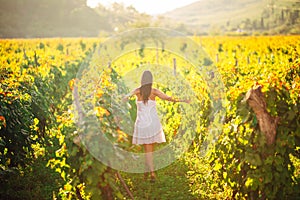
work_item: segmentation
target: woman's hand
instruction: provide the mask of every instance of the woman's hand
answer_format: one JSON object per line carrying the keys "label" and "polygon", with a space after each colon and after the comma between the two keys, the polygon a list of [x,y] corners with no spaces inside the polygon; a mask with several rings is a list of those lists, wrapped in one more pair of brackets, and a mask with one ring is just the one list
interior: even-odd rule
{"label": "woman's hand", "polygon": [[126,97],[125,95],[122,99],[122,103],[123,101],[124,103],[128,101],[129,97],[127,94]]}
{"label": "woman's hand", "polygon": [[182,102],[189,104],[190,104],[191,101],[186,99],[187,100],[182,100]]}

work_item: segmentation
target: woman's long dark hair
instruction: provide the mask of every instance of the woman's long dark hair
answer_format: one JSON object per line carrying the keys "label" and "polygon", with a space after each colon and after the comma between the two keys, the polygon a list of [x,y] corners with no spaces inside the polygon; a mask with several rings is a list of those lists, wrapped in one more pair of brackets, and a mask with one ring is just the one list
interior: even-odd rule
{"label": "woman's long dark hair", "polygon": [[153,78],[152,73],[150,71],[146,70],[147,71],[144,71],[142,76],[141,81],[140,93],[142,97],[144,103],[145,105],[148,101],[151,93],[152,88]]}

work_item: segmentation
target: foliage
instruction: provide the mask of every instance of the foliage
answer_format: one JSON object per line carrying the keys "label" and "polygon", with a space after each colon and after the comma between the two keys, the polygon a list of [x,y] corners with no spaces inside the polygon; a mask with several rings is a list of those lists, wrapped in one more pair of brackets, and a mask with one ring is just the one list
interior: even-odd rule
{"label": "foliage", "polygon": [[[78,66],[86,55],[84,51],[78,51],[79,41],[70,46],[67,41],[57,40],[50,41],[30,40],[14,40],[10,41],[4,40],[0,42],[1,48],[1,82],[0,95],[1,115],[0,134],[1,147],[0,151],[1,159],[1,180],[3,191],[1,191],[1,197],[17,199],[26,198],[30,199],[34,198],[43,199],[52,195],[63,184],[63,180],[57,176],[57,174],[46,166],[47,161],[54,155],[55,150],[58,146],[59,142],[55,137],[56,132],[54,131],[58,124],[56,120],[56,116],[60,115],[66,108],[65,96],[68,91],[68,79],[75,76]],[[66,46],[65,51],[55,48],[64,42]],[[35,179],[45,180],[49,185],[44,185]],[[43,178],[48,171],[49,179]],[[93,43],[91,42],[88,50],[91,51]],[[11,193],[15,187],[17,192]],[[36,193],[30,193],[35,188]],[[29,189],[28,182],[32,182]]]}
{"label": "foliage", "polygon": [[1,188],[0,195],[1,199],[52,199],[54,194],[58,191],[61,185],[63,185],[64,181],[57,172],[49,168],[45,167],[48,161],[44,158],[38,157],[31,165],[24,168],[23,171],[12,170],[0,171]]}
{"label": "foliage", "polygon": [[[260,43],[260,48],[250,49],[252,45],[252,40],[257,40],[257,38],[250,38],[242,43],[231,43],[231,46],[225,46],[225,52],[218,52],[221,62],[217,63],[223,75],[223,79],[228,88],[228,109],[223,130],[213,152],[211,152],[210,159],[210,163],[213,167],[212,171],[216,172],[218,176],[224,178],[218,183],[228,185],[233,189],[232,197],[236,198],[263,199],[277,199],[296,198],[299,194],[299,176],[295,174],[297,162],[291,160],[291,156],[295,156],[299,158],[299,136],[300,131],[299,126],[299,114],[300,110],[299,97],[299,56],[298,51],[299,45],[293,37],[287,38],[291,42],[282,44],[282,38],[277,37],[276,43],[271,41],[265,40]],[[265,98],[268,107],[268,111],[271,115],[281,117],[277,128],[276,143],[268,147],[265,141],[264,134],[260,132],[256,116],[243,99],[248,89],[250,89],[251,85],[262,85]],[[246,59],[236,63],[223,58],[231,52],[238,58],[242,58]],[[248,57],[263,55],[262,52],[267,53],[262,61],[257,63],[256,59],[252,57],[250,62]]]}
{"label": "foliage", "polygon": [[[84,130],[76,130],[73,118],[70,114],[66,113],[62,117],[62,122],[61,127],[62,135],[60,135],[61,140],[64,141],[61,147],[60,152],[56,157],[56,158],[49,161],[49,165],[53,168],[60,169],[68,181],[63,190],[60,191],[60,194],[63,199],[79,198],[96,199],[109,199],[115,196],[122,198],[123,196],[119,191],[118,187],[115,186],[115,170],[108,167],[95,158],[81,142],[81,134],[84,134]],[[96,114],[99,118],[99,122],[101,126],[101,132],[111,139],[121,142],[121,138],[125,135],[119,131],[111,113],[110,106],[112,99],[110,95],[111,91],[118,80],[115,73],[110,69],[108,69],[99,77],[102,83],[98,87],[95,94],[96,101],[98,101],[97,105],[95,108]],[[96,142],[96,146],[99,142],[91,139],[91,142]],[[66,162],[70,165],[61,165]],[[66,141],[63,137],[67,136]],[[105,154],[105,150],[101,153]],[[109,82],[110,79],[113,82]]]}

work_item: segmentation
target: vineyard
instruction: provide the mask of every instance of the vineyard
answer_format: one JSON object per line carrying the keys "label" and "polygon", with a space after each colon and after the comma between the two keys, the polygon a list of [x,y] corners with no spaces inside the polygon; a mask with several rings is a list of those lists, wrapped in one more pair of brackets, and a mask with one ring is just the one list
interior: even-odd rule
{"label": "vineyard", "polygon": [[[203,62],[204,66],[214,66],[219,72],[213,74],[187,62],[183,56],[175,55],[163,49],[139,49],[124,54],[111,62],[100,62],[95,58],[104,39],[88,38],[60,39],[0,40],[1,65],[0,70],[0,199],[7,199],[254,199],[298,199],[300,194],[300,36],[261,36],[259,37],[191,37],[192,40],[205,50],[207,57]],[[186,105],[157,100],[158,109],[167,139],[167,144],[182,145],[185,149],[175,161],[157,169],[158,181],[153,184],[143,178],[143,173],[135,173],[110,167],[99,160],[114,164],[111,151],[105,144],[105,138],[116,147],[135,153],[142,152],[144,148],[131,144],[131,134],[136,114],[135,99],[131,98],[127,104],[121,101],[123,96],[139,85],[140,75],[144,69],[152,69],[156,87],[168,94],[180,98],[189,97],[192,104]],[[269,136],[263,129],[264,116],[268,116],[275,131]],[[261,107],[265,108],[264,113],[252,104],[254,92],[262,100]],[[214,146],[203,153],[204,141],[213,136]],[[217,135],[211,131],[211,121],[218,124],[220,129]],[[224,109],[222,116],[218,116],[214,111],[220,107]],[[182,54],[188,54],[185,45],[179,44]],[[121,165],[136,164],[123,158]],[[160,150],[166,148],[166,144],[160,144],[155,147]],[[98,134],[81,137],[85,133],[90,131]],[[209,88],[219,88],[221,93],[214,93]],[[156,162],[163,163],[167,157],[162,157]],[[77,104],[81,102],[88,102],[81,107]],[[82,110],[92,110],[83,114]]]}

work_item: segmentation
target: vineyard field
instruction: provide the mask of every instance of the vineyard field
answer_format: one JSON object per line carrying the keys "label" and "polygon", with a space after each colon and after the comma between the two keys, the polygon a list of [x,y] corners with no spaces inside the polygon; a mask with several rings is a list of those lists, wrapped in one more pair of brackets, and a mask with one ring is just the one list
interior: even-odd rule
{"label": "vineyard field", "polygon": [[[105,38],[82,38],[22,39],[0,40],[0,188],[0,199],[133,199],[203,199],[298,199],[300,194],[300,36],[268,36],[224,37],[194,36],[189,38],[205,52],[204,65],[217,70],[215,74],[201,66],[195,66],[185,59],[187,52],[184,44],[175,42],[173,46],[180,46],[182,56],[163,49],[137,49],[123,54],[110,62],[104,64],[97,57]],[[135,99],[131,97],[127,103],[122,102],[122,97],[139,85],[140,75],[144,69],[151,69],[154,76],[154,86],[168,94],[180,98],[190,98],[191,104],[174,103],[157,100],[157,107],[168,143],[156,145],[156,150],[162,150],[172,143],[185,149],[175,161],[156,170],[158,179],[154,184],[145,179],[142,173],[131,173],[108,166],[95,156],[94,152],[107,158],[106,162],[113,162],[112,151],[101,138],[106,138],[114,146],[133,153],[143,152],[142,146],[131,144],[133,126],[136,115]],[[263,129],[262,120],[267,115],[275,131],[268,135]],[[250,92],[259,92],[259,108],[252,106],[253,97]],[[214,144],[203,154],[205,140],[213,137]],[[216,120],[218,129],[217,135],[213,134],[211,122]],[[156,162],[163,163],[167,158],[162,154]],[[215,110],[223,108],[223,112],[220,117]],[[94,135],[83,135],[89,131],[98,133]],[[136,163],[123,160],[123,165]],[[86,102],[81,108],[77,104]],[[184,145],[191,139],[188,147]],[[91,126],[91,120],[97,125]],[[117,159],[124,159],[121,154]]]}

